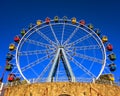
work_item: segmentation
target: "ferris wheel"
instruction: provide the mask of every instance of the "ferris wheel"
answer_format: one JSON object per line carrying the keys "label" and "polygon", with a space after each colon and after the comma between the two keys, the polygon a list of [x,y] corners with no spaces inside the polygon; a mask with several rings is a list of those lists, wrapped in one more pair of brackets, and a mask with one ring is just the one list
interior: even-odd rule
{"label": "ferris wheel", "polygon": [[[13,74],[13,67],[14,65],[10,62],[15,62],[15,63],[17,67],[15,67],[19,70],[20,76],[22,76],[27,82],[31,82],[29,80],[34,78],[34,81],[39,82],[56,82],[63,81],[80,82],[80,80],[84,80],[86,78],[90,78],[91,82],[94,79],[98,79],[99,77],[103,72],[107,64],[107,60],[109,59],[109,63],[107,67],[109,67],[110,71],[115,71],[116,67],[116,66],[113,62],[116,58],[115,54],[112,51],[113,47],[109,42],[108,44],[108,40],[107,36],[103,36],[98,29],[95,29],[92,24],[86,24],[85,20],[80,20],[80,22],[77,22],[76,18],[69,19],[65,16],[61,19],[57,16],[55,16],[53,20],[47,17],[44,22],[40,20],[37,20],[36,24],[30,24],[29,28],[28,29],[24,29],[22,30],[20,35],[15,36],[14,40],[15,42],[10,44],[9,48],[10,52],[7,54],[6,61],[6,70],[10,72],[8,80],[12,82],[16,75],[17,77],[18,72],[17,72]],[[14,61],[13,59],[14,56]]]}

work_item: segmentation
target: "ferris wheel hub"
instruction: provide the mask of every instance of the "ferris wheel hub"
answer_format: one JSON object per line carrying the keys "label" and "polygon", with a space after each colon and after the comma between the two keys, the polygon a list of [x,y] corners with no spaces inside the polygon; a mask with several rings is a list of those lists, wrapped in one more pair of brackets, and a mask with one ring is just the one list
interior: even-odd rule
{"label": "ferris wheel hub", "polygon": [[57,48],[63,48],[65,47],[61,45]]}

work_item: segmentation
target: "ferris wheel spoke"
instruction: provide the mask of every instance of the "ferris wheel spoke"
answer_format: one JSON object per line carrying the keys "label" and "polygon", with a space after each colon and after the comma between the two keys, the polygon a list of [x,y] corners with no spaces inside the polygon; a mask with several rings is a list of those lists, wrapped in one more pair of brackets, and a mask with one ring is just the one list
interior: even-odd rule
{"label": "ferris wheel spoke", "polygon": [[25,42],[36,45],[36,46],[47,47],[54,47],[49,44],[47,44],[33,40],[24,38]]}
{"label": "ferris wheel spoke", "polygon": [[[21,74],[17,71],[18,72],[14,72],[15,76],[18,75],[19,75]],[[11,73],[13,73],[12,71]]]}
{"label": "ferris wheel spoke", "polygon": [[109,64],[106,64],[105,68],[104,69],[103,74],[104,72],[107,73],[111,73],[111,72],[108,68]]}
{"label": "ferris wheel spoke", "polygon": [[17,68],[18,67],[14,67],[12,71],[11,72],[11,73],[15,73],[15,70],[16,72],[17,73],[18,73],[18,69],[17,71],[16,71]]}
{"label": "ferris wheel spoke", "polygon": [[98,45],[90,45],[88,46],[81,46],[69,47],[70,48],[76,50],[89,50],[100,49],[102,47]]}
{"label": "ferris wheel spoke", "polygon": [[67,44],[72,38],[78,30],[79,29],[79,25],[78,25],[71,34],[68,38],[64,43],[63,45]]}
{"label": "ferris wheel spoke", "polygon": [[85,72],[90,76],[93,78],[96,78],[96,76],[92,73],[85,67],[81,64],[75,59],[72,57],[67,53],[68,56],[71,61],[75,64],[81,69]]}
{"label": "ferris wheel spoke", "polygon": [[76,56],[80,58],[83,58],[90,61],[96,62],[102,64],[103,62],[103,60],[93,57],[82,54],[78,53],[75,53],[75,57]]}
{"label": "ferris wheel spoke", "polygon": [[59,42],[57,38],[53,28],[51,24],[49,24],[50,27],[53,35],[57,44],[58,46],[59,44]]}
{"label": "ferris wheel spoke", "polygon": [[63,25],[62,35],[61,40],[61,44],[62,46],[64,36],[65,26],[65,22]]}
{"label": "ferris wheel spoke", "polygon": [[68,47],[69,46],[73,46],[89,38],[93,35],[90,34],[92,33],[88,34],[78,39],[71,43],[65,45]]}
{"label": "ferris wheel spoke", "polygon": [[[47,65],[43,70],[36,80],[36,81],[40,81],[42,78],[42,77],[46,72],[51,65],[52,63],[52,59],[49,63],[48,65],[47,63]],[[46,79],[45,77],[44,79]]]}
{"label": "ferris wheel spoke", "polygon": [[50,54],[48,53],[54,50],[54,48],[50,48],[52,49],[40,50],[29,51],[25,51],[19,52],[18,53],[19,56],[30,55],[43,54]]}
{"label": "ferris wheel spoke", "polygon": [[[35,66],[40,63],[46,60],[47,58],[48,60],[48,55],[47,55],[43,57],[38,59],[35,61],[27,65],[20,69],[23,71],[27,70],[28,69],[33,67],[34,66]],[[49,55],[52,56],[54,54],[52,53]]]}
{"label": "ferris wheel spoke", "polygon": [[36,29],[36,33],[37,33],[43,38],[47,41],[54,46],[57,44],[48,37],[39,30]]}
{"label": "ferris wheel spoke", "polygon": [[38,73],[36,72],[35,71],[33,68],[30,68],[35,75],[38,76]]}

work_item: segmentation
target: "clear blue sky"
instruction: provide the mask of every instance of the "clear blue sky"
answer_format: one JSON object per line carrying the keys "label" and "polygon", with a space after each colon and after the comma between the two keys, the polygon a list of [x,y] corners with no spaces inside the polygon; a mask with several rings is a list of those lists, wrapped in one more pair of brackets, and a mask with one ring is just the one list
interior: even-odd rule
{"label": "clear blue sky", "polygon": [[65,15],[69,17],[70,18],[75,17],[79,20],[81,19],[85,19],[87,23],[92,23],[95,27],[100,29],[102,33],[108,36],[109,40],[109,42],[113,44],[114,48],[114,52],[115,52],[117,56],[117,60],[115,62],[117,66],[117,70],[114,73],[117,80],[119,76],[120,77],[120,52],[120,8],[120,1],[118,0],[0,0],[0,67],[0,77],[1,75],[5,65],[5,60],[8,49],[10,43],[13,42],[13,37],[18,34],[19,34],[22,28],[26,27],[31,23],[36,23],[34,22],[38,19],[44,20],[47,16],[51,18],[52,18],[57,15],[60,17],[62,17]]}

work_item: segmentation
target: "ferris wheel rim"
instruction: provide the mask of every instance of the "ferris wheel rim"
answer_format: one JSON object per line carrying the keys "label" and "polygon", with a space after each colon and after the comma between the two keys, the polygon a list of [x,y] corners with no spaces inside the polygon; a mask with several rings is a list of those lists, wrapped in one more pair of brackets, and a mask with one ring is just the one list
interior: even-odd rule
{"label": "ferris wheel rim", "polygon": [[[26,77],[23,74],[21,70],[19,62],[18,51],[21,43],[24,38],[31,30],[37,27],[38,25],[34,26],[33,28],[27,31],[27,33],[21,39],[16,49],[16,55],[15,58],[16,58],[16,64],[20,73],[22,75],[25,80],[29,82]],[[92,30],[85,25],[84,25],[87,29],[90,29],[98,38],[100,41],[103,48],[103,51],[102,51],[103,53],[102,54],[104,54],[104,59],[103,62],[104,62],[104,64],[102,65],[102,68],[99,74],[96,79],[98,79],[99,77],[102,73],[104,69],[105,66],[105,63],[106,63],[106,54],[105,53],[106,53],[105,47],[104,47],[104,44],[102,43],[102,41],[99,36],[97,36],[97,34]],[[41,26],[41,27],[40,26],[38,30],[39,30],[45,27],[51,26],[50,25]],[[67,23],[55,23],[51,25],[65,24],[66,25]],[[70,24],[71,26],[77,27],[77,25]],[[31,35],[30,35],[28,37],[31,36],[33,33],[36,32],[36,30],[31,33]],[[45,24],[45,22],[42,23]],[[80,24],[77,22],[77,24]],[[54,22],[54,20],[52,20]],[[70,21],[70,20],[69,20]],[[69,24],[68,24],[69,25]],[[89,32],[89,31],[88,31]],[[23,43],[24,43],[24,42]]]}

